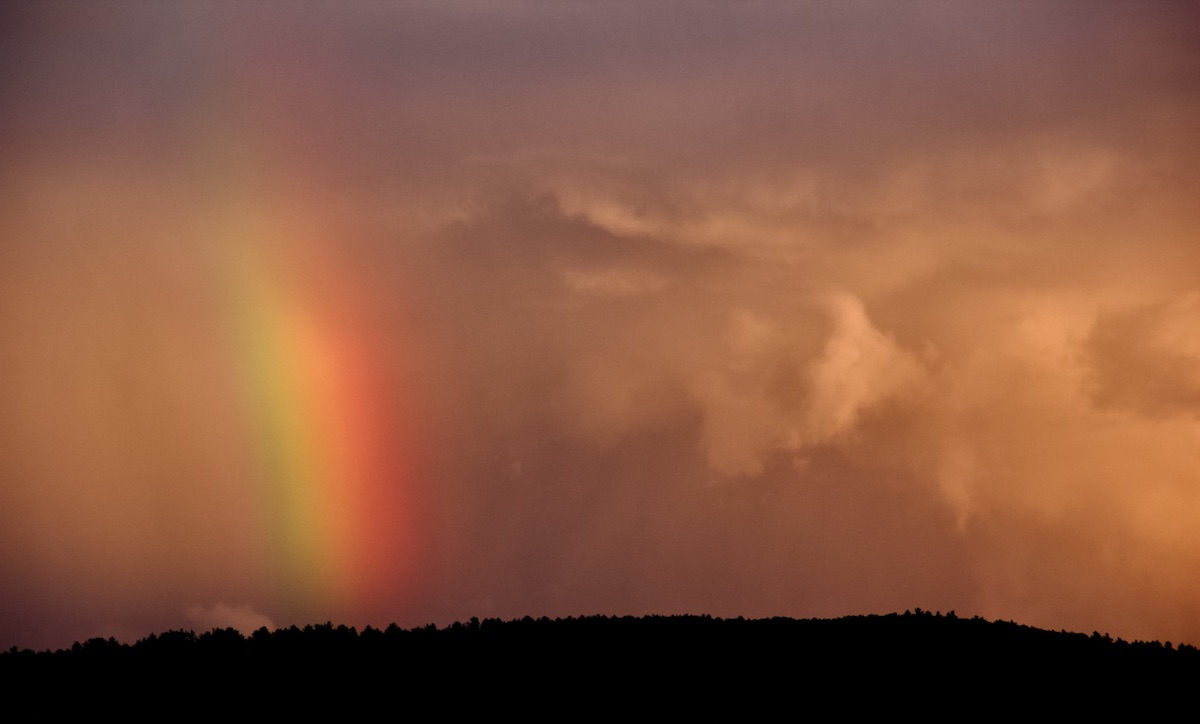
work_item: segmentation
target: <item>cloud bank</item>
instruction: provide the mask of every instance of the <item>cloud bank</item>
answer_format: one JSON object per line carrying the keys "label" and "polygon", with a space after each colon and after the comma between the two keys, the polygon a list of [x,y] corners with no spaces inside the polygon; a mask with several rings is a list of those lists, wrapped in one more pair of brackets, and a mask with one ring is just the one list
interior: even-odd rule
{"label": "cloud bank", "polygon": [[271,619],[247,605],[232,606],[224,603],[219,603],[209,607],[198,605],[188,607],[184,612],[187,618],[197,631],[204,632],[216,629],[234,628],[246,636],[263,627],[273,631],[277,628]]}

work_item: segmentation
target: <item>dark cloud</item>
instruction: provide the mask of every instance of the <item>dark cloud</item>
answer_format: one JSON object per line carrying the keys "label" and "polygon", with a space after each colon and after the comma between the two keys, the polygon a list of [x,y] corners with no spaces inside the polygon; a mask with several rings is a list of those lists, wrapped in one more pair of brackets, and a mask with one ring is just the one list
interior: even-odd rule
{"label": "dark cloud", "polygon": [[1200,415],[1200,298],[1195,293],[1168,301],[1100,314],[1088,338],[1086,349],[1090,372],[1090,390],[1093,400],[1102,407],[1124,409],[1153,417],[1167,417],[1179,414]]}

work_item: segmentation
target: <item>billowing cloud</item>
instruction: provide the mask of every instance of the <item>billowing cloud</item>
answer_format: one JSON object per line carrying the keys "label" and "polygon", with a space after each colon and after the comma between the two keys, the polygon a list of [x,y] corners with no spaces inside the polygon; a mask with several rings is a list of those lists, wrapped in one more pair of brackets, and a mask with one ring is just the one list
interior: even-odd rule
{"label": "billowing cloud", "polygon": [[813,388],[811,405],[807,417],[807,432],[816,442],[827,440],[852,428],[862,410],[887,398],[901,393],[920,382],[922,371],[918,362],[872,325],[861,302],[852,296],[837,296],[830,301],[830,308],[834,321],[834,333],[826,344],[821,356],[812,366],[810,372]]}

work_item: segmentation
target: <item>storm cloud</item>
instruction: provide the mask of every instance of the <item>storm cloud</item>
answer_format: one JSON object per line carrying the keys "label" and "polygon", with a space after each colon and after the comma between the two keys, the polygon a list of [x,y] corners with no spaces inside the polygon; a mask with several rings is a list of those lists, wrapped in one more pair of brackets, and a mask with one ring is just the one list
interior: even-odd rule
{"label": "storm cloud", "polygon": [[81,637],[233,622],[420,624],[486,616],[670,613],[815,616],[926,608],[1018,620],[1032,625],[1197,642],[1200,501],[1200,180],[1200,17],[1188,3],[907,4],[359,4],[349,9],[313,3],[49,4],[6,3],[0,25],[0,513],[0,645],[59,646]]}

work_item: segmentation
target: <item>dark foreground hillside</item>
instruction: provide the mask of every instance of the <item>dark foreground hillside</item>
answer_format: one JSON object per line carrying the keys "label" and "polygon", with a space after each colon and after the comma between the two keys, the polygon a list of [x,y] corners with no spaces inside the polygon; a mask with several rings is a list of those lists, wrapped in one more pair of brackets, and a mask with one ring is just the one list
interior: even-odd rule
{"label": "dark foreground hillside", "polygon": [[12,695],[51,688],[67,698],[83,691],[144,701],[166,696],[204,706],[225,702],[266,707],[271,701],[294,709],[312,705],[422,702],[462,713],[519,709],[529,714],[564,715],[580,706],[614,709],[632,705],[662,713],[711,710],[771,713],[783,706],[798,713],[817,706],[848,715],[862,711],[913,710],[950,715],[961,708],[1076,712],[1124,708],[1146,711],[1173,701],[1190,707],[1191,693],[1200,681],[1200,652],[1190,646],[1113,640],[1107,636],[1047,631],[1005,622],[918,612],[824,620],[764,619],[719,619],[703,616],[486,620],[440,628],[362,630],[329,624],[241,634],[231,629],[206,632],[169,631],[129,645],[97,638],[57,652],[10,651],[0,655],[0,675]]}

